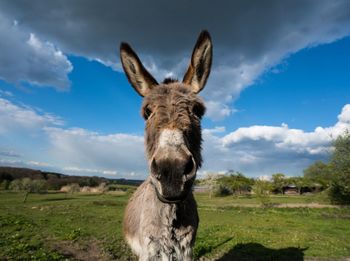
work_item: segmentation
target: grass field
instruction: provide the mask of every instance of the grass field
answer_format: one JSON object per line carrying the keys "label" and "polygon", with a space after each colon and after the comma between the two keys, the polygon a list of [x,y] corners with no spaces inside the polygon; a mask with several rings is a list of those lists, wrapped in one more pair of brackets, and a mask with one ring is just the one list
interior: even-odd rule
{"label": "grass field", "polygon": [[[210,198],[205,194],[196,194],[200,217],[200,224],[195,249],[197,259],[204,260],[328,260],[345,259],[350,256],[350,208],[275,208],[265,208],[257,207],[259,201],[253,197],[235,197]],[[23,193],[1,192],[0,197],[0,260],[135,260],[122,238],[122,222],[123,212],[129,196],[127,193],[98,195],[90,194],[75,194],[67,197],[62,193],[36,194],[30,194],[26,203],[22,203]],[[329,204],[323,196],[275,196],[271,198],[271,203],[289,203],[295,206],[311,203]]]}

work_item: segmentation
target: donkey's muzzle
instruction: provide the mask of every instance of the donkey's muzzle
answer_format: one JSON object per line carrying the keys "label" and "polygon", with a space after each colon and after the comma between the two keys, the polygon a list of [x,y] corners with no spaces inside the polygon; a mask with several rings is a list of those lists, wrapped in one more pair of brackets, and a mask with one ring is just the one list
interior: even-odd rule
{"label": "donkey's muzzle", "polygon": [[153,158],[150,168],[152,177],[156,179],[158,186],[156,186],[158,197],[160,196],[169,201],[183,200],[191,189],[196,173],[196,169],[197,169],[195,161],[192,156],[187,156],[189,157],[170,159],[169,158],[157,159]]}

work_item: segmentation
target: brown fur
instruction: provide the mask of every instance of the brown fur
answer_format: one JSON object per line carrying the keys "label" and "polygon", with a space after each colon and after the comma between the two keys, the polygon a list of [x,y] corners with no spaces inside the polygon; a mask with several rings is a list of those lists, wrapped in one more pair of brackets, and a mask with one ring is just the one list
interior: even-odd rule
{"label": "brown fur", "polygon": [[203,101],[198,96],[191,92],[189,88],[180,83],[172,83],[161,85],[154,89],[144,100],[141,113],[145,118],[145,112],[146,108],[155,113],[146,123],[146,146],[148,158],[149,160],[154,153],[159,135],[159,130],[167,128],[175,128],[179,129],[183,132],[190,151],[193,155],[199,168],[202,162],[201,152],[201,131],[200,120],[206,110]]}

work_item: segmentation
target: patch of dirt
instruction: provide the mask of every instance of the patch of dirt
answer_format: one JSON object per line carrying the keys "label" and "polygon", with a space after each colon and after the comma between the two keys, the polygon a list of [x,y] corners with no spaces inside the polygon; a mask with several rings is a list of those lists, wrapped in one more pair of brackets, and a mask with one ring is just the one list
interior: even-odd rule
{"label": "patch of dirt", "polygon": [[334,258],[318,257],[309,257],[304,259],[306,261],[350,261],[350,257],[344,257]]}
{"label": "patch of dirt", "polygon": [[335,205],[324,204],[312,203],[287,203],[283,204],[279,204],[274,207],[281,208],[339,208],[339,206]]}
{"label": "patch of dirt", "polygon": [[283,257],[278,257],[275,259],[270,257],[265,259],[264,256],[262,259],[258,257],[253,257],[237,258],[232,259],[231,257],[226,258],[222,256],[218,256],[210,258],[205,257],[201,257],[196,261],[212,261],[239,260],[249,261],[264,260],[286,261],[290,260],[297,261],[350,261],[350,257],[327,258],[323,257],[306,257],[300,256],[299,258],[295,258],[291,257],[290,259]]}
{"label": "patch of dirt", "polygon": [[[341,208],[341,206],[335,205],[326,204],[312,203],[271,203],[271,206],[269,207],[276,208]],[[244,204],[238,203],[240,204],[231,204],[228,206],[233,207],[239,207],[254,208],[258,208],[263,206],[260,204]]]}
{"label": "patch of dirt", "polygon": [[52,243],[52,248],[58,252],[62,255],[68,258],[76,260],[93,261],[107,261],[111,259],[107,256],[107,255],[103,253],[102,249],[99,246],[97,241],[90,241],[86,243],[82,244],[77,243],[79,242],[65,241],[59,241],[61,242],[56,242]]}

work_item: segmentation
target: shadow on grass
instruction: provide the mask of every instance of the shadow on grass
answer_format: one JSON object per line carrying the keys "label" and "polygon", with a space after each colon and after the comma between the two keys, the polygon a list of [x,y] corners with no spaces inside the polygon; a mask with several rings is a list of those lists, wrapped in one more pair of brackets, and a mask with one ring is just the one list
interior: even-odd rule
{"label": "shadow on grass", "polygon": [[203,256],[208,253],[212,252],[215,249],[228,242],[234,238],[232,237],[230,237],[213,246],[211,245],[206,245],[206,244],[199,246],[197,246],[197,250],[195,254],[197,258],[199,258]]}
{"label": "shadow on grass", "polygon": [[221,258],[217,259],[217,261],[232,261],[230,260],[249,261],[304,261],[304,252],[306,249],[291,247],[278,249],[274,249],[268,248],[260,244],[256,243],[248,243],[246,244],[238,244],[235,246]]}

